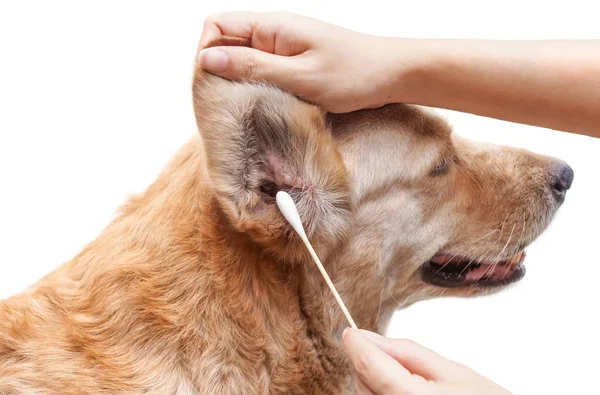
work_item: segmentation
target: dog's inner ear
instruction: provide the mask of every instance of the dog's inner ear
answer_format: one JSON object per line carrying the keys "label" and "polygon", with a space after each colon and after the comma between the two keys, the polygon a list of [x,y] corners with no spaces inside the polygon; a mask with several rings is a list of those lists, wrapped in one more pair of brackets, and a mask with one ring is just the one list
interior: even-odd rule
{"label": "dog's inner ear", "polygon": [[293,114],[285,114],[286,109],[281,107],[279,103],[266,99],[259,99],[254,104],[247,125],[246,143],[247,153],[255,158],[246,158],[249,163],[254,163],[256,168],[254,173],[251,168],[246,170],[256,175],[257,179],[251,181],[249,186],[255,190],[265,203],[274,203],[277,192],[281,190],[289,191],[295,188],[301,189],[306,185],[306,181],[303,176],[301,159],[305,146],[290,123],[287,118],[293,118]]}
{"label": "dog's inner ear", "polygon": [[292,193],[306,190],[310,185],[306,171],[308,158],[314,149],[309,148],[311,138],[324,122],[324,113],[277,89],[258,84],[232,82],[202,72],[199,78],[197,73],[194,89],[195,110],[200,133],[204,142],[206,162],[213,188],[228,212],[238,218],[264,215],[265,205],[273,205],[278,191],[283,190]]}
{"label": "dog's inner ear", "polygon": [[275,205],[275,195],[282,190],[290,193],[296,204],[308,235],[323,243],[327,240],[328,245],[335,245],[349,229],[351,207],[349,179],[343,159],[337,147],[336,141],[327,127],[323,110],[277,88],[263,84],[247,82],[236,82],[211,75],[197,68],[194,77],[193,92],[195,116],[201,138],[204,164],[214,196],[234,227],[239,231],[248,232],[258,241],[276,241],[283,246],[289,227]]}
{"label": "dog's inner ear", "polygon": [[282,190],[282,188],[273,182],[269,181],[265,181],[261,184],[260,188],[260,192],[262,195],[263,199],[268,202],[272,203],[276,197],[277,193]]}

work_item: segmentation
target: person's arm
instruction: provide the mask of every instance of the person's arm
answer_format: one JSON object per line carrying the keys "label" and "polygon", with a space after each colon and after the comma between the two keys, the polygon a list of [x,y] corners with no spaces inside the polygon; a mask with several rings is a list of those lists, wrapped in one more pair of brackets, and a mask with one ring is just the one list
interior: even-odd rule
{"label": "person's arm", "polygon": [[[207,19],[200,42],[198,59],[205,69],[227,78],[265,80],[319,105],[331,112],[344,112],[380,106],[392,102],[403,102],[453,110],[522,123],[600,137],[600,40],[578,41],[509,41],[436,39],[410,39],[379,37],[359,33],[307,17],[288,13],[243,13],[220,13]],[[224,36],[244,38],[251,47],[223,47],[204,49],[208,44]]]}
{"label": "person's arm", "polygon": [[387,48],[404,48],[392,54],[397,64],[406,58],[406,47],[412,48],[414,64],[406,71],[402,65],[393,73],[402,77],[394,82],[397,87],[395,100],[470,113],[515,122],[600,137],[600,40],[578,41],[499,41],[477,40],[416,40],[388,39]]}

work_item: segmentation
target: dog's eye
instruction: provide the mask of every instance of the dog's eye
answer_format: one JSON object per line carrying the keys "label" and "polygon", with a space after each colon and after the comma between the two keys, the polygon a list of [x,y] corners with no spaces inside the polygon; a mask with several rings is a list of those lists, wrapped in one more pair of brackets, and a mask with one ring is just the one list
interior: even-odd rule
{"label": "dog's eye", "polygon": [[431,171],[431,175],[436,176],[434,175],[439,175],[443,174],[448,170],[450,163],[450,159],[446,157],[436,165]]}

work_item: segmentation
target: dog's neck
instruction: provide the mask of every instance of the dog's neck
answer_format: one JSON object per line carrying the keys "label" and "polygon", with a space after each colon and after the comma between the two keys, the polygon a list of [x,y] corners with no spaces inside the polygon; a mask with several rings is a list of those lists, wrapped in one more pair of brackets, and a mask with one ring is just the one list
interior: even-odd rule
{"label": "dog's neck", "polygon": [[[222,342],[241,353],[248,364],[240,371],[268,368],[270,381],[293,386],[290,376],[297,377],[296,368],[302,371],[301,380],[310,380],[305,384],[332,394],[350,377],[348,361],[341,347],[341,333],[348,324],[315,264],[307,257],[306,262],[285,263],[266,252],[247,235],[234,230],[218,203],[210,186],[197,140],[193,139],[179,153],[153,184],[140,196],[132,199],[122,207],[119,217],[89,246],[61,271],[65,277],[90,282],[81,289],[88,289],[93,309],[131,311],[126,320],[112,323],[110,337],[161,345],[157,350],[163,350],[192,371],[200,371],[197,365],[202,358],[202,351]],[[333,253],[324,263],[359,327],[378,331],[378,323],[391,307],[381,306],[380,290],[357,291],[361,275],[357,274],[358,267],[348,267]],[[137,338],[131,338],[131,327],[141,323],[145,329],[137,331]]]}
{"label": "dog's neck", "polygon": [[[350,377],[348,362],[340,343],[341,332],[348,324],[312,260],[294,264],[284,263],[266,252],[247,235],[235,231],[220,208],[207,180],[202,157],[195,139],[186,145],[152,185],[141,195],[132,199],[122,207],[120,214],[100,237],[64,268],[71,278],[90,278],[92,293],[102,294],[104,298],[92,300],[102,309],[116,308],[132,312],[126,322],[114,322],[111,338],[130,338],[131,327],[142,321],[147,329],[135,333],[150,343],[162,344],[161,348],[183,360],[188,369],[196,370],[203,351],[223,341],[246,357],[246,364],[258,364],[277,373],[269,373],[270,384],[292,385],[289,377],[299,377],[296,371],[300,368],[302,384],[331,393]],[[195,334],[182,347],[180,343],[183,335]],[[128,286],[119,287],[113,282],[126,281]],[[99,274],[103,279],[93,278],[89,273]],[[147,326],[156,319],[157,328]],[[106,293],[118,288],[120,293]],[[256,366],[242,369],[255,371]]]}

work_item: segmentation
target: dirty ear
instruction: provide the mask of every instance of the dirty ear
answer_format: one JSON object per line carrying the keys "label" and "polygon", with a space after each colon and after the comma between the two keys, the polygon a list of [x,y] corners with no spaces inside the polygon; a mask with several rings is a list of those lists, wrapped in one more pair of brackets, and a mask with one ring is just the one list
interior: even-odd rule
{"label": "dirty ear", "polygon": [[248,233],[257,241],[287,255],[294,249],[288,244],[294,237],[289,226],[276,208],[275,195],[280,190],[288,191],[296,203],[308,234],[314,243],[335,246],[344,236],[349,228],[351,207],[347,172],[335,142],[325,124],[325,113],[320,109],[274,87],[258,83],[230,81],[207,73],[197,68],[194,76],[193,91],[195,116],[204,147],[207,168],[215,195],[232,224],[237,230]]}

